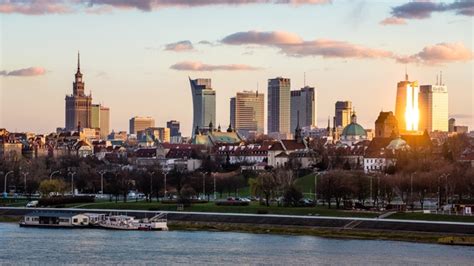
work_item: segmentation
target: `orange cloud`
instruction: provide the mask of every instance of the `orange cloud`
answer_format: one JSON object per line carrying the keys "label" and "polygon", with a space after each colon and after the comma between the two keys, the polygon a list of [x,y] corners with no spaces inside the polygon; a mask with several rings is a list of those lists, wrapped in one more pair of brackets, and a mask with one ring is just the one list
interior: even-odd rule
{"label": "orange cloud", "polygon": [[73,12],[73,8],[67,5],[61,0],[29,0],[24,1],[8,1],[0,3],[0,13],[18,13],[28,15],[58,14],[61,14]]}
{"label": "orange cloud", "polygon": [[30,67],[28,68],[21,69],[10,71],[5,71],[7,70],[0,71],[0,76],[19,76],[23,77],[32,76],[37,76],[44,75],[46,72],[44,68],[40,67]]}
{"label": "orange cloud", "polygon": [[442,63],[446,63],[462,61],[468,61],[473,59],[473,55],[472,51],[465,47],[463,43],[458,42],[456,43],[440,43],[433,45],[424,47],[420,52],[410,56],[402,57],[398,57],[396,61],[403,63],[419,63],[423,64],[434,65]]}
{"label": "orange cloud", "polygon": [[239,32],[229,35],[221,40],[222,43],[232,45],[250,45],[250,44],[274,47],[279,48],[282,53],[291,56],[317,56],[337,58],[376,58],[393,57],[391,52],[378,49],[374,49],[342,41],[323,39],[319,39],[311,41],[305,41],[299,36],[293,33],[278,31],[266,32],[248,31],[246,32]]}
{"label": "orange cloud", "polygon": [[180,62],[173,65],[169,68],[176,70],[183,71],[252,71],[261,69],[261,68],[249,66],[249,65],[240,64],[218,65],[203,64],[203,63],[195,61],[183,61],[185,62]]}
{"label": "orange cloud", "polygon": [[394,17],[390,17],[383,20],[378,24],[384,25],[404,25],[406,24],[406,20],[402,18]]}

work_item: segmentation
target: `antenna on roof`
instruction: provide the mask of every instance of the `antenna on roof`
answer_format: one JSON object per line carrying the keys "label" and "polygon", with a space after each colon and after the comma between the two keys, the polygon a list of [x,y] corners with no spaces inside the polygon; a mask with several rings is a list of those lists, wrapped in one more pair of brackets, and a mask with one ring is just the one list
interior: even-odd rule
{"label": "antenna on roof", "polygon": [[407,64],[405,64],[405,81],[408,81],[407,67]]}
{"label": "antenna on roof", "polygon": [[442,71],[440,71],[440,85],[443,85],[442,76]]}
{"label": "antenna on roof", "polygon": [[304,72],[304,87],[306,87],[306,72]]}
{"label": "antenna on roof", "polygon": [[437,74],[436,77],[436,85],[439,85],[439,78]]}

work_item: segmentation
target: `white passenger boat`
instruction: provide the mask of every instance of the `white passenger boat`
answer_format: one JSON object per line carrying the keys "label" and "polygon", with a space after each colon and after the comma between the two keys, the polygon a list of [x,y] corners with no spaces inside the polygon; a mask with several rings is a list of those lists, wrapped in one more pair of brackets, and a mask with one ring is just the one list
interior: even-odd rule
{"label": "white passenger boat", "polygon": [[110,215],[105,217],[105,219],[99,222],[99,226],[107,229],[124,230],[157,230],[166,231],[168,230],[167,223],[166,214],[159,214],[149,219],[147,218],[141,219],[137,219],[133,216],[121,215]]}

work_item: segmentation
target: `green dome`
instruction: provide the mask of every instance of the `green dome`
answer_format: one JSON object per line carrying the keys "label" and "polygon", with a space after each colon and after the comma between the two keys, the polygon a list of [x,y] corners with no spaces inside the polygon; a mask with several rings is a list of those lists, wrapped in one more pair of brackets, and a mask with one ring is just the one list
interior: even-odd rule
{"label": "green dome", "polygon": [[342,136],[366,136],[367,134],[364,128],[358,124],[353,122],[348,125],[343,129]]}

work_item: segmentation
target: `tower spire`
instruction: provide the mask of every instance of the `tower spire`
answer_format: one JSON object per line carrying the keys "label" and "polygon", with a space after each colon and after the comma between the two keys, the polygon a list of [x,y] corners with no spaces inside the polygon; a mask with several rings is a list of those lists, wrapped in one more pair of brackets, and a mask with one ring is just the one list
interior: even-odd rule
{"label": "tower spire", "polygon": [[407,70],[407,66],[405,63],[405,81],[408,81],[408,75]]}
{"label": "tower spire", "polygon": [[77,72],[80,72],[80,52],[78,51],[77,66]]}

